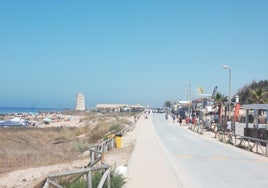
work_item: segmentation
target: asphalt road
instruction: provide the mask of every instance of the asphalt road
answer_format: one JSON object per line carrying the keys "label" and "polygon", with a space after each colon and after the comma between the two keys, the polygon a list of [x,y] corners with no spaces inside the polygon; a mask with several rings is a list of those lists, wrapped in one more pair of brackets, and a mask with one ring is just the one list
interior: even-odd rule
{"label": "asphalt road", "polygon": [[194,187],[198,188],[207,187],[205,188],[212,187],[222,188],[231,187],[241,188],[252,187],[259,187],[261,188],[268,187],[268,159],[258,155],[220,142],[215,139],[209,138],[191,131],[184,127],[180,127],[177,123],[173,123],[170,117],[168,121],[165,120],[164,114],[152,114],[153,129],[162,147],[166,154],[170,164],[169,167],[174,172],[176,177],[183,187]]}

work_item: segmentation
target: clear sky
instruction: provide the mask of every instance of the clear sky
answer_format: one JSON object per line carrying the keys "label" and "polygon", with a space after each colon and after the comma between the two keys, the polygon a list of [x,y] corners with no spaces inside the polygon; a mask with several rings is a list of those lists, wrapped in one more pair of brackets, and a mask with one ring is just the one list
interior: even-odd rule
{"label": "clear sky", "polygon": [[109,103],[148,104],[152,106],[162,106],[166,100],[187,100],[187,82],[191,82],[191,94],[193,98],[197,97],[197,86],[201,86],[207,93],[212,93],[213,87],[218,86],[218,91],[228,96],[228,70],[222,68],[223,63],[231,67],[231,90],[232,96],[246,84],[256,81],[268,79],[268,0],[69,0],[48,0],[44,1],[28,0],[1,0],[0,5],[0,59],[1,71],[0,106],[30,107],[34,104],[38,107],[63,107],[74,108],[76,93],[81,92],[86,96],[86,107],[93,107],[99,103]]}

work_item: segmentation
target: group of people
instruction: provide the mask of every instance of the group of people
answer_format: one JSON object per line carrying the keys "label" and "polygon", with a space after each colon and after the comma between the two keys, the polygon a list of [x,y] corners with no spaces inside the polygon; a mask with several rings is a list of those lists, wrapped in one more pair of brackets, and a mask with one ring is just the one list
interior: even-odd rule
{"label": "group of people", "polygon": [[[219,132],[221,129],[221,127],[219,123],[217,123],[213,120],[209,123],[209,121],[210,120],[206,120],[207,125],[209,126],[209,125],[210,123],[210,130],[215,134],[214,137],[216,138],[219,133]],[[232,124],[230,119],[228,117],[227,123],[226,121],[226,126],[225,131],[227,132],[228,136],[229,136],[232,131]],[[187,117],[184,119],[186,124],[190,123],[192,124],[196,124],[198,123],[198,119],[196,117],[192,117],[191,119]],[[177,116],[173,114],[172,113],[172,117],[174,124],[177,118],[177,121],[180,125],[181,126],[183,122],[183,118],[181,116]],[[169,116],[167,112],[165,115],[165,118],[167,121]]]}
{"label": "group of people", "polygon": [[[213,121],[212,119],[210,130],[211,128],[212,133],[213,131],[215,135],[214,137],[216,138],[218,133],[219,133],[219,132],[221,128],[220,129],[220,125],[219,123],[215,123],[214,119]],[[232,124],[230,119],[228,118],[227,122],[226,123],[226,131],[229,136],[232,130]]]}
{"label": "group of people", "polygon": [[[172,116],[173,123],[175,123],[176,119],[176,117],[173,113]],[[180,126],[182,122],[182,118],[178,118],[178,122],[180,122]],[[165,114],[165,119],[168,120],[168,113]]]}
{"label": "group of people", "polygon": [[[184,120],[186,124],[193,123],[191,124],[196,124],[198,123],[198,119],[195,117],[191,117],[193,118],[185,117],[183,120],[183,117],[179,115],[176,116],[175,114],[172,114],[172,119],[174,124],[175,123],[177,118],[177,121],[180,125],[180,127],[183,123]],[[165,115],[165,119],[168,120],[168,116],[169,116],[167,112]]]}
{"label": "group of people", "polygon": [[144,113],[145,117],[144,115],[145,119],[148,119],[148,117],[150,113],[150,111],[145,111]]}

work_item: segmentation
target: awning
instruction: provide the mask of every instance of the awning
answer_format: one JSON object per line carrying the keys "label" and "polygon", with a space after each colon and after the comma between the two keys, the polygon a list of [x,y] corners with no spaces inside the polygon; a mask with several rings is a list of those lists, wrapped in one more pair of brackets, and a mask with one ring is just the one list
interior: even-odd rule
{"label": "awning", "polygon": [[247,105],[242,105],[242,108],[248,110],[260,110],[258,109],[268,110],[268,104],[245,104]]}

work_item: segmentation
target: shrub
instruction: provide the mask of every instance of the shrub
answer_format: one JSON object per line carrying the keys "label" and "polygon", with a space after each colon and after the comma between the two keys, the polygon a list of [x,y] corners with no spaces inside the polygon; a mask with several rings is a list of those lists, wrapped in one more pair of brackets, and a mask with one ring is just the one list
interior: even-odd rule
{"label": "shrub", "polygon": [[[111,183],[110,181],[111,188],[119,188],[124,187],[122,186],[126,183],[125,178],[123,175],[116,173],[113,169],[111,172]],[[100,181],[102,177],[102,173],[99,171],[95,172],[94,172],[92,176],[92,188],[97,188]]]}
{"label": "shrub", "polygon": [[68,184],[69,183],[62,183],[63,186],[67,188],[86,188],[87,186],[87,181],[85,179],[81,178],[79,180],[72,182]]}
{"label": "shrub", "polygon": [[82,153],[89,150],[90,143],[89,143],[85,141],[78,141],[73,143],[73,148],[81,153]]}
{"label": "shrub", "polygon": [[121,130],[121,126],[118,124],[113,124],[109,127],[109,131],[112,131],[117,132]]}
{"label": "shrub", "polygon": [[[111,188],[122,188],[125,183],[126,183],[125,178],[124,176],[117,173],[113,170],[111,172],[111,183],[110,181]],[[85,178],[81,177],[79,180],[72,182],[62,182],[61,185],[67,188],[86,188],[87,186],[87,182]],[[93,173],[92,174],[92,188],[97,188],[100,181],[102,177],[102,175],[101,171],[97,171]]]}
{"label": "shrub", "polygon": [[123,186],[126,182],[125,177],[123,175],[119,174],[114,171],[112,171],[111,176],[111,188],[119,188],[123,187]]}
{"label": "shrub", "polygon": [[100,124],[97,124],[95,128],[91,131],[90,136],[90,141],[94,142],[98,141],[98,140],[103,138],[103,137],[108,131],[108,126],[104,123]]}

